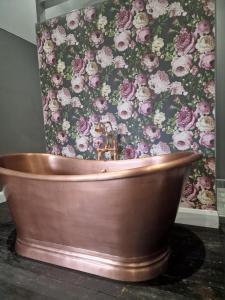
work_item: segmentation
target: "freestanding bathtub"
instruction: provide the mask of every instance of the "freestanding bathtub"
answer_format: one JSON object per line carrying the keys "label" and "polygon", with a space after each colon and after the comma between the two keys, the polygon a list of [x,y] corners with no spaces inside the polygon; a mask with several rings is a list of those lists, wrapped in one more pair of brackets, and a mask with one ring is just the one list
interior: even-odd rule
{"label": "freestanding bathtub", "polygon": [[175,219],[184,180],[191,163],[200,158],[200,154],[185,152],[146,158],[120,161],[99,161],[81,160],[45,154],[15,154],[0,157],[0,179],[17,230],[16,251],[23,256],[65,267],[123,281],[144,281],[157,276],[165,270],[170,252],[168,245],[168,236],[170,228]]}

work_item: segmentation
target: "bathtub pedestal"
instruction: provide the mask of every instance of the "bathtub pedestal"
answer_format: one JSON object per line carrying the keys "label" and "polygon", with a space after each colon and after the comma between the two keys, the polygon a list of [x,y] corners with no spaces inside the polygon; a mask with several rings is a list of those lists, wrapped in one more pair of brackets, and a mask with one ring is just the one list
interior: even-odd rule
{"label": "bathtub pedestal", "polygon": [[128,281],[132,282],[145,281],[153,278],[164,272],[167,268],[167,264],[170,253],[168,248],[161,251],[154,255],[135,258],[123,258],[81,249],[55,244],[31,240],[17,238],[16,245],[16,250],[18,254],[25,257],[76,270],[112,279],[123,281]]}

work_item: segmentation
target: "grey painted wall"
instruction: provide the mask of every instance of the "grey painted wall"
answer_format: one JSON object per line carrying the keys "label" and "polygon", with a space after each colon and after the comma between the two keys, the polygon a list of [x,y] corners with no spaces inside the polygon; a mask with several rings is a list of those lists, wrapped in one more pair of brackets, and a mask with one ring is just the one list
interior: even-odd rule
{"label": "grey painted wall", "polygon": [[45,152],[45,146],[40,92],[39,79],[37,60],[36,46],[24,40],[1,29],[0,30],[0,154],[16,152]]}

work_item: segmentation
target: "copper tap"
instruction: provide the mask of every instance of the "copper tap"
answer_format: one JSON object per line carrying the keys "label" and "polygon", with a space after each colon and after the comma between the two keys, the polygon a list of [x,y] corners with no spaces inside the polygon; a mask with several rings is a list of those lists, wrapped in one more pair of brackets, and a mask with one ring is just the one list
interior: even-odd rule
{"label": "copper tap", "polygon": [[[116,140],[115,133],[113,129],[112,124],[109,122],[105,122],[107,123],[99,122],[101,123],[98,123],[95,129],[96,132],[101,132],[105,137],[105,143],[103,147],[99,148],[96,149],[97,153],[97,158],[98,160],[102,160],[103,158],[103,154],[105,155],[106,152],[110,152],[111,156],[111,159],[116,160],[117,160],[118,153],[118,149]],[[106,123],[110,126],[110,132],[108,131]]]}

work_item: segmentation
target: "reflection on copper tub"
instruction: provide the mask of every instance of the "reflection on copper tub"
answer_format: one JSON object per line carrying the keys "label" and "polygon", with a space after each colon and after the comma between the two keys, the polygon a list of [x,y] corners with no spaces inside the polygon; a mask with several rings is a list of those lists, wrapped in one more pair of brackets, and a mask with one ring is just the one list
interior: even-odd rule
{"label": "reflection on copper tub", "polygon": [[189,152],[182,152],[147,158],[119,161],[94,161],[60,157],[48,154],[15,154],[0,157],[0,177],[13,219],[17,229],[16,251],[23,256],[65,267],[123,281],[144,281],[157,276],[165,270],[170,252],[168,245],[168,236],[169,230],[175,219],[184,180],[191,163],[199,159],[201,155]]}

